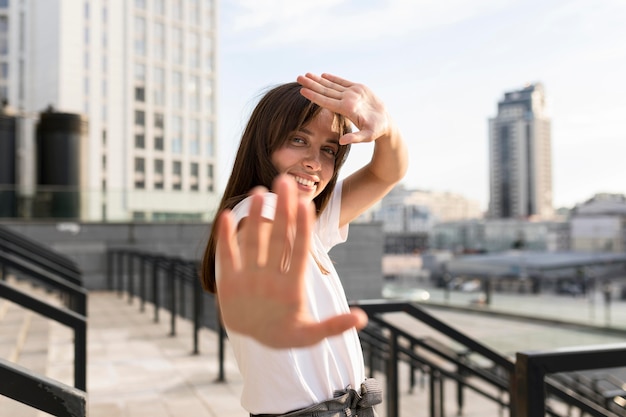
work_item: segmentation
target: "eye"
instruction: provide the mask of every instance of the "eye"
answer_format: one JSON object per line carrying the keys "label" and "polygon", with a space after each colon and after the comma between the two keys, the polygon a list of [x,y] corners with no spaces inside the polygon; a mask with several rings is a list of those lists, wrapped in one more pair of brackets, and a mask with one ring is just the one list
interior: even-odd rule
{"label": "eye", "polygon": [[331,156],[335,157],[337,155],[337,151],[335,148],[331,147],[326,147],[322,148],[322,151],[326,153]]}
{"label": "eye", "polygon": [[304,138],[295,136],[297,137],[294,137],[290,139],[291,143],[298,145],[302,145],[306,144],[306,140]]}

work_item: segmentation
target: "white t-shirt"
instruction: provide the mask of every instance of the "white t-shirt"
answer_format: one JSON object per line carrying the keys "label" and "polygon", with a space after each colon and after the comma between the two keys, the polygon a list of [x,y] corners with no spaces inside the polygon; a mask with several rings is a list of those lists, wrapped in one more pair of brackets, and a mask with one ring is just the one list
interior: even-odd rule
{"label": "white t-shirt", "polygon": [[[251,338],[226,329],[244,382],[241,404],[251,414],[278,414],[302,408],[333,398],[334,391],[344,389],[349,385],[358,388],[365,379],[364,363],[360,341],[356,329],[351,329],[340,335],[325,339],[316,345],[304,348],[274,349],[263,345]],[[312,248],[318,260],[330,274],[323,275],[313,257],[309,256],[306,284],[310,312],[313,318],[320,320],[342,313],[348,312],[349,308],[343,288],[328,252],[335,244],[346,242],[349,226],[339,229],[339,220],[342,182],[338,182],[328,205],[316,222],[312,240]],[[276,194],[267,193],[262,216],[273,220],[276,206]],[[249,214],[250,201],[249,197],[232,209],[237,223]]]}

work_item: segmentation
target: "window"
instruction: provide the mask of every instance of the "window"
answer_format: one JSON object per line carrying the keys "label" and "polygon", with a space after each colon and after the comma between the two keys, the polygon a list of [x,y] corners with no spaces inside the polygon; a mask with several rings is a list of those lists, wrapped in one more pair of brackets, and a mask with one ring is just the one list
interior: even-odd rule
{"label": "window", "polygon": [[154,149],[156,150],[163,151],[164,149],[164,140],[163,136],[155,136],[154,139]]}
{"label": "window", "polygon": [[163,129],[162,128],[164,127],[164,117],[162,113],[155,113],[154,116],[154,127]]}
{"label": "window", "polygon": [[140,110],[135,110],[135,125],[140,126],[145,126],[145,112]]}
{"label": "window", "polygon": [[135,87],[135,101],[141,102],[145,102],[145,88],[143,87]]}
{"label": "window", "polygon": [[135,79],[139,81],[145,81],[146,75],[146,69],[145,65],[139,63],[135,63],[134,71]]}
{"label": "window", "polygon": [[145,159],[136,157],[135,160],[134,184],[136,189],[145,189]]}
{"label": "window", "polygon": [[164,188],[163,176],[164,170],[164,161],[160,159],[155,159],[154,162],[154,189],[159,189],[159,190]]}
{"label": "window", "polygon": [[182,163],[179,161],[173,161],[172,170],[173,175],[172,176],[172,188],[175,190],[181,190],[182,188]]}
{"label": "window", "polygon": [[165,72],[163,68],[158,68],[154,68],[154,104],[161,106],[165,104]]}
{"label": "window", "polygon": [[143,134],[135,134],[135,148],[140,149],[144,149],[145,147],[145,135]]}
{"label": "window", "polygon": [[140,56],[145,56],[146,52],[146,20],[142,17],[136,16],[134,20],[134,49],[136,54]]}
{"label": "window", "polygon": [[154,54],[155,58],[162,61],[165,60],[166,46],[165,28],[163,23],[157,22],[153,25]]}
{"label": "window", "polygon": [[207,167],[207,191],[212,192],[214,191],[214,187],[213,185],[214,181],[213,176],[213,164],[208,164]]}
{"label": "window", "polygon": [[161,16],[165,14],[165,0],[154,0],[154,13]]}
{"label": "window", "polygon": [[198,191],[199,189],[199,164],[197,163],[191,163],[190,166],[190,190],[194,191]]}

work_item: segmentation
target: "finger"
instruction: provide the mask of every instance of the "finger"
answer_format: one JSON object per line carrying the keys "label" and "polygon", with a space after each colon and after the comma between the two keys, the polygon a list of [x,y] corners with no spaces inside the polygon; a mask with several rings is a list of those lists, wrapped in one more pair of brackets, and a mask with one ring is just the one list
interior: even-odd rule
{"label": "finger", "polygon": [[290,281],[296,285],[298,291],[304,292],[306,271],[308,263],[311,243],[311,236],[314,220],[314,207],[312,203],[304,201],[299,201],[298,206],[296,228],[296,233],[293,245],[291,261],[289,272],[290,277]]}
{"label": "finger", "polygon": [[249,212],[243,223],[239,233],[240,237],[240,247],[242,262],[244,267],[251,267],[255,268],[265,264],[267,243],[261,240],[260,234],[262,218],[261,214],[264,200],[263,195],[257,190],[252,192]]}
{"label": "finger", "polygon": [[[307,76],[299,76],[297,80],[303,87],[302,91],[304,96],[315,102],[324,98],[336,100],[340,100],[341,99],[344,88],[338,85],[311,74],[307,74]],[[305,92],[309,95],[304,94]]]}
{"label": "finger", "polygon": [[331,81],[332,82],[341,86],[345,89],[350,87],[350,86],[354,85],[354,83],[350,81],[334,75],[326,73],[323,73],[321,76],[322,79]]}
{"label": "finger", "polygon": [[294,180],[284,175],[280,175],[274,180],[273,189],[277,195],[276,210],[270,238],[270,244],[268,248],[268,266],[275,271],[282,271],[285,256],[290,256],[291,231],[295,224],[295,217],[297,192]]}
{"label": "finger", "polygon": [[342,136],[339,141],[341,145],[345,145],[355,143],[362,143],[371,142],[375,140],[374,133],[369,130],[360,130],[355,132],[349,133]]}
{"label": "finger", "polygon": [[290,340],[291,343],[294,343],[299,347],[312,345],[317,343],[325,338],[338,335],[352,328],[361,329],[367,324],[367,317],[363,311],[359,309],[359,311],[352,311],[348,313],[335,316],[318,323],[311,323],[300,328]]}
{"label": "finger", "polygon": [[240,270],[241,266],[239,250],[235,236],[235,231],[234,220],[232,214],[229,210],[225,210],[220,215],[216,226],[218,227],[217,234],[216,255],[221,271],[224,277],[229,277],[236,271]]}

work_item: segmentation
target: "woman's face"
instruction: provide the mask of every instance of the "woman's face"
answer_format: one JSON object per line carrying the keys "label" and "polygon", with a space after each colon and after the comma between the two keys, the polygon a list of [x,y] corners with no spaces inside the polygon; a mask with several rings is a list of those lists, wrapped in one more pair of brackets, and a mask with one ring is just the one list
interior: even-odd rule
{"label": "woman's face", "polygon": [[304,126],[298,131],[292,133],[281,147],[272,154],[271,160],[278,172],[287,174],[293,177],[297,184],[299,195],[303,198],[311,201],[323,191],[333,176],[336,156],[339,149],[339,130],[333,113],[322,108],[318,115],[308,124]]}

